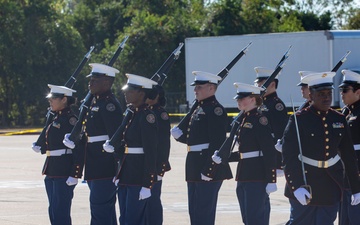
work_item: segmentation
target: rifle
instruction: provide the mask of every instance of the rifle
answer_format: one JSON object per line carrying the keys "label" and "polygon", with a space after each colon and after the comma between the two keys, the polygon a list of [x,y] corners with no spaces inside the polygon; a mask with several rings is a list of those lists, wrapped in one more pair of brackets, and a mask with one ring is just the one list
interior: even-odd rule
{"label": "rifle", "polygon": [[351,51],[347,51],[347,52],[339,61],[331,71],[332,72],[337,72],[337,71],[347,59],[346,57],[351,53]]}
{"label": "rifle", "polygon": [[[80,109],[79,117],[77,122],[73,128],[69,136],[66,135],[64,140],[63,141],[64,144],[68,147],[72,149],[75,147],[76,143],[80,140],[81,136],[81,132],[83,124],[84,118],[85,120],[86,113],[91,104],[93,99],[93,94],[92,96],[91,91],[89,91],[84,99],[81,104]],[[116,51],[111,59],[107,65],[112,66],[124,48],[126,42],[128,38],[128,36],[127,35],[119,45]]]}
{"label": "rifle", "polygon": [[174,63],[178,58],[181,52],[182,51],[180,51],[184,44],[183,43],[179,43],[179,45],[171,54],[166,60],[163,64],[150,79],[156,81],[161,87],[167,77],[167,75],[166,75]]}
{"label": "rifle", "polygon": [[[94,46],[91,46],[89,51],[87,52],[82,60],[76,69],[65,84],[64,86],[70,88],[72,88],[75,82],[76,82],[76,78],[83,68],[85,64],[89,59],[91,56],[92,51],[94,50]],[[41,143],[45,143],[45,139],[46,129],[53,119],[55,114],[54,112],[50,110],[50,107],[46,115],[46,122],[44,128],[40,134],[37,140],[35,145],[41,146],[40,142]],[[42,152],[44,154],[46,150],[47,149],[43,149]]]}
{"label": "rifle", "polygon": [[[168,73],[171,67],[178,58],[181,52],[182,51],[180,51],[184,44],[180,43],[179,45],[171,54],[162,65],[155,73],[151,78],[151,80],[157,81],[159,85],[161,85],[162,86],[167,76],[166,74]],[[118,128],[107,144],[116,148],[120,147],[122,138],[122,134],[124,130],[128,120],[132,117],[133,113],[132,108],[128,107],[125,112],[125,116],[122,123]]]}
{"label": "rifle", "polygon": [[[226,78],[229,73],[230,70],[241,58],[245,54],[252,43],[251,41],[249,44],[245,46],[235,58],[226,66],[216,75],[219,76],[222,78],[218,83],[218,85]],[[177,126],[180,130],[184,130],[188,123],[192,114],[197,107],[198,105],[198,101],[195,99],[190,110],[186,115],[179,123]]]}
{"label": "rifle", "polygon": [[[217,155],[222,159],[222,163],[227,163],[231,152],[233,147],[234,138],[240,127],[241,120],[241,116],[243,113],[243,111],[240,111],[238,115],[234,118],[234,120],[231,125],[233,125],[232,126],[229,137],[227,138],[226,139],[218,151]],[[269,86],[271,82],[272,82],[282,69],[286,60],[287,60],[289,56],[289,52],[292,46],[290,46],[281,59],[277,65],[274,71],[268,78],[265,82],[262,87],[265,91],[261,92],[260,97],[262,97],[265,95],[267,87]]]}

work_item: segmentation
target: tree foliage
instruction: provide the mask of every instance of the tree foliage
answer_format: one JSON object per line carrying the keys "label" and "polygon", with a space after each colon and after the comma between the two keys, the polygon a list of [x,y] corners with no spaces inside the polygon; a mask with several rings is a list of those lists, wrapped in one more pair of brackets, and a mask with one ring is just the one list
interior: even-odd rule
{"label": "tree foliage", "polygon": [[[43,124],[48,103],[44,97],[48,91],[47,84],[63,85],[75,69],[90,46],[96,46],[90,62],[107,63],[125,36],[130,36],[124,50],[113,66],[120,70],[113,89],[120,96],[122,86],[126,80],[125,72],[151,77],[175,48],[188,37],[224,35],[236,35],[254,33],[283,32],[332,29],[337,28],[360,29],[360,12],[353,4],[353,0],[318,0],[314,1],[306,0],[219,0],[215,1],[193,0],[52,0],[0,0],[0,126],[26,125],[31,126]],[[185,49],[183,48],[180,57],[171,70],[165,83],[165,88],[169,95],[168,99],[170,111],[175,111],[177,105],[185,103]],[[75,88],[79,99],[85,96],[87,89],[87,80],[84,75],[90,72],[90,68],[86,65],[78,78]]]}

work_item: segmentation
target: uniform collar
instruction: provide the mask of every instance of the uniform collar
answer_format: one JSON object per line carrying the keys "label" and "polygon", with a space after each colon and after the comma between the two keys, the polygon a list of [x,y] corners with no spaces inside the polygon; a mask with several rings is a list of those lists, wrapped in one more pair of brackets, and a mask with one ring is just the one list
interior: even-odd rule
{"label": "uniform collar", "polygon": [[111,90],[109,90],[105,92],[100,94],[94,95],[95,99],[100,99],[105,98],[111,95],[112,95],[112,94]]}
{"label": "uniform collar", "polygon": [[246,116],[252,115],[258,113],[258,109],[256,106],[255,108],[249,111],[244,113]]}
{"label": "uniform collar", "polygon": [[160,108],[161,108],[160,104],[158,103],[155,104],[148,107],[151,109]]}
{"label": "uniform collar", "polygon": [[207,98],[200,101],[199,100],[199,105],[202,105],[207,104],[212,102],[217,101],[215,95],[214,95],[212,96],[211,96]]}
{"label": "uniform collar", "polygon": [[277,92],[276,91],[268,95],[263,97],[263,99],[264,101],[268,99],[271,99],[277,97]]}
{"label": "uniform collar", "polygon": [[360,106],[360,100],[356,101],[356,102],[352,104],[347,106],[347,109],[348,107],[351,111],[352,110]]}
{"label": "uniform collar", "polygon": [[66,114],[70,113],[70,107],[67,107],[57,112],[58,115]]}
{"label": "uniform collar", "polygon": [[145,104],[143,104],[138,107],[132,107],[132,109],[135,113],[145,109],[146,107],[147,109],[147,104],[143,103]]}
{"label": "uniform collar", "polygon": [[326,116],[328,113],[330,109],[329,109],[326,111],[321,111],[317,109],[312,105],[309,107],[311,111],[315,113],[317,115],[322,116]]}

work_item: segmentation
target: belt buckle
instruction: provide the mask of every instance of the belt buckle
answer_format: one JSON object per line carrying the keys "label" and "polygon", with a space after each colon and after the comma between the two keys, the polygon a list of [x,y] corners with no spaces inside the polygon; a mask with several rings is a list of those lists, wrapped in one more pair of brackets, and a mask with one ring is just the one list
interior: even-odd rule
{"label": "belt buckle", "polygon": [[190,152],[191,148],[190,150],[190,146],[187,146],[187,151]]}
{"label": "belt buckle", "polygon": [[240,157],[240,159],[243,159],[243,153],[239,153]]}
{"label": "belt buckle", "polygon": [[48,149],[46,152],[46,156],[50,156],[50,151]]}
{"label": "belt buckle", "polygon": [[128,154],[128,147],[125,147],[125,154]]}
{"label": "belt buckle", "polygon": [[318,168],[328,168],[328,163],[329,165],[328,161],[318,161]]}

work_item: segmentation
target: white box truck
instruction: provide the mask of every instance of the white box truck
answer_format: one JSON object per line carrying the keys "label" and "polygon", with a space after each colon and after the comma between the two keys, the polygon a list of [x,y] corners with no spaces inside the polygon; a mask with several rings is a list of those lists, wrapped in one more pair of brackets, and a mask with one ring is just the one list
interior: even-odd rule
{"label": "white box truck", "polygon": [[281,58],[290,45],[292,45],[289,58],[279,76],[279,84],[277,92],[279,96],[290,109],[292,107],[290,95],[292,97],[295,107],[300,106],[304,101],[301,95],[300,89],[297,85],[300,81],[299,71],[315,71],[319,72],[330,71],[345,54],[348,51],[352,51],[345,62],[338,71],[334,79],[334,84],[333,107],[343,107],[338,89],[338,86],[341,82],[342,78],[341,69],[347,69],[360,70],[360,30],[334,30],[329,31],[318,31],[283,33],[255,34],[211,37],[185,38],[186,85],[186,95],[187,101],[191,104],[194,99],[193,87],[189,85],[194,79],[193,71],[204,71],[216,74],[224,68],[248,43],[253,42],[245,56],[243,56],[231,70],[227,77],[219,86],[216,95],[220,103],[231,112],[236,112],[237,108],[236,102],[233,98],[236,94],[236,90],[233,85],[234,82],[239,82],[252,84],[256,77],[254,67],[259,66],[266,67],[274,69]]}

